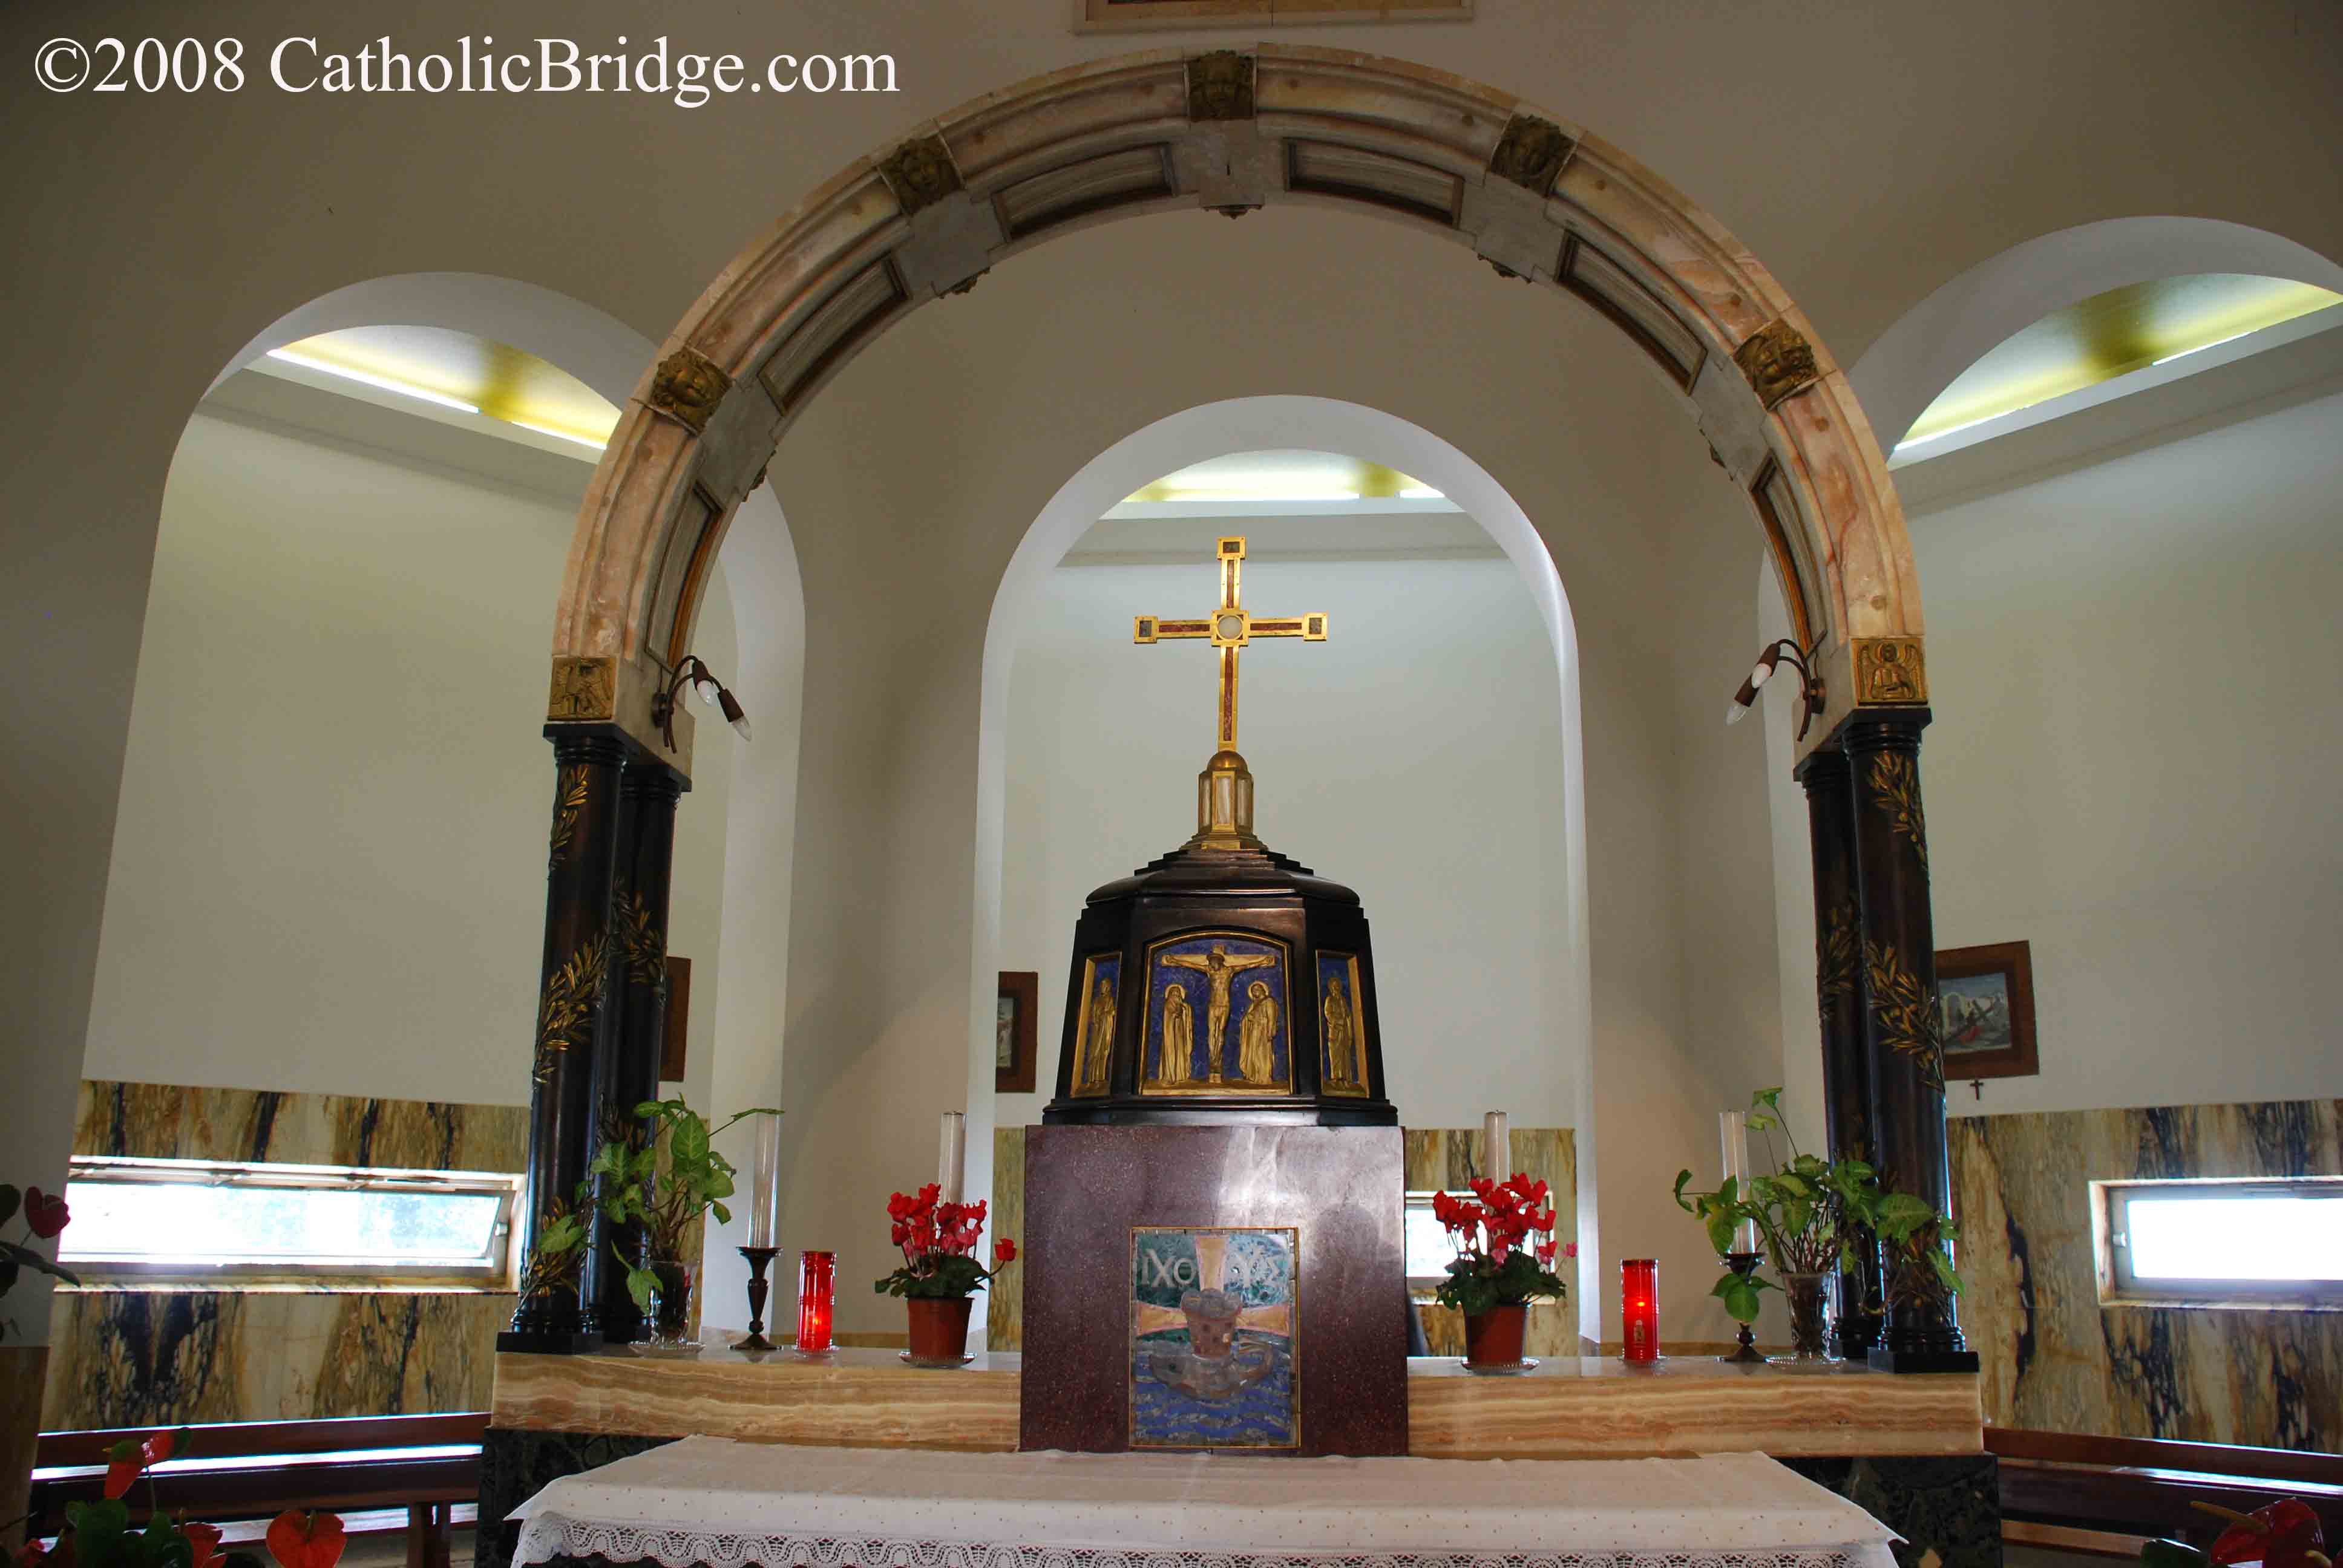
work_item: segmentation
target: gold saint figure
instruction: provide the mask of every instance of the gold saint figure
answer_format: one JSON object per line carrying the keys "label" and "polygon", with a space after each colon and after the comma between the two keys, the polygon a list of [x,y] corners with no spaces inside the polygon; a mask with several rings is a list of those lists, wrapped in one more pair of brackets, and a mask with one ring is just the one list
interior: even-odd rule
{"label": "gold saint figure", "polygon": [[1115,996],[1108,980],[1101,978],[1089,1006],[1081,1093],[1101,1092],[1106,1089],[1115,1027]]}
{"label": "gold saint figure", "polygon": [[1174,982],[1167,987],[1164,1004],[1160,1061],[1155,1082],[1161,1087],[1178,1087],[1189,1081],[1192,1060],[1193,1037],[1193,1014],[1183,986]]}
{"label": "gold saint figure", "polygon": [[1321,1008],[1327,1053],[1326,1089],[1348,1091],[1360,1086],[1353,1073],[1353,1012],[1347,998],[1344,982],[1339,978],[1330,980]]}
{"label": "gold saint figure", "polygon": [[1199,970],[1209,983],[1209,1000],[1206,1007],[1209,1081],[1214,1084],[1222,1083],[1223,1042],[1231,1008],[1231,985],[1236,972],[1272,965],[1277,960],[1267,955],[1248,955],[1233,959],[1228,956],[1224,944],[1215,942],[1209,955],[1172,955],[1160,960],[1166,966]]}
{"label": "gold saint figure", "polygon": [[1273,1044],[1277,1034],[1279,1009],[1267,982],[1256,980],[1248,987],[1249,1004],[1240,1027],[1240,1050],[1237,1065],[1240,1081],[1266,1087],[1276,1082]]}

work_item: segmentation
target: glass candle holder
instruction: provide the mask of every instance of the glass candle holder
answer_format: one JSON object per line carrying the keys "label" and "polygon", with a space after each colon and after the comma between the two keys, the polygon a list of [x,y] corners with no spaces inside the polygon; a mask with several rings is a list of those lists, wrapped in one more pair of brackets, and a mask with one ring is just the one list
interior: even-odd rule
{"label": "glass candle holder", "polygon": [[799,1315],[796,1348],[801,1353],[820,1353],[830,1350],[835,1259],[831,1251],[808,1251],[801,1253]]}
{"label": "glass candle holder", "polygon": [[1622,1301],[1624,1360],[1631,1363],[1650,1363],[1660,1360],[1655,1259],[1628,1259],[1621,1262]]}
{"label": "glass candle holder", "polygon": [[777,1246],[779,1203],[779,1171],[780,1161],[780,1112],[766,1111],[752,1114],[751,1200],[749,1209],[749,1247],[770,1248]]}

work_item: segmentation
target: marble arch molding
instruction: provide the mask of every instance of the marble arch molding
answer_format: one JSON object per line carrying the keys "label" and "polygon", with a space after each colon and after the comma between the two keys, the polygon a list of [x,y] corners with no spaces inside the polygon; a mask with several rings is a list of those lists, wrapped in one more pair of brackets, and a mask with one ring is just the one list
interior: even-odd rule
{"label": "marble arch molding", "polygon": [[[1909,539],[1878,446],[1843,372],[1765,267],[1715,221],[1634,160],[1578,126],[1484,85],[1403,61],[1337,50],[1266,44],[1243,51],[1151,50],[1071,67],[975,99],[863,159],[813,192],[728,265],[670,336],[630,398],[584,502],[557,619],[551,719],[610,722],[642,735],[657,665],[682,653],[722,533],[792,419],[860,347],[919,304],[964,288],[1003,258],[1082,225],[1147,212],[1319,201],[1359,207],[1445,233],[1502,272],[1594,308],[1629,336],[1668,379],[1756,518],[1803,642],[1818,646],[1832,702],[1810,745],[1865,699],[1855,685],[1880,646],[1896,642],[1903,669],[1920,669],[1921,612]],[[1926,700],[1924,690],[1869,695],[1873,702]]]}

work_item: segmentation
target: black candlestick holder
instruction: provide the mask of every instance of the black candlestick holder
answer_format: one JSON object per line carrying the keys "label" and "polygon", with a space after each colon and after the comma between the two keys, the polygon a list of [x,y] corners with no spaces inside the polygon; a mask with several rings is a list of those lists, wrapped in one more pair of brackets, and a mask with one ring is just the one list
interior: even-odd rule
{"label": "black candlestick holder", "polygon": [[[1765,1364],[1766,1358],[1755,1349],[1753,1324],[1742,1322],[1738,1325],[1737,1346],[1733,1352],[1718,1357],[1723,1362]],[[1764,1259],[1761,1252],[1736,1252],[1725,1253],[1723,1260],[1729,1271],[1745,1280],[1752,1274]]]}
{"label": "black candlestick holder", "polygon": [[737,1249],[750,1265],[751,1276],[747,1287],[750,1313],[748,1336],[731,1348],[744,1353],[772,1352],[777,1347],[765,1337],[762,1315],[769,1287],[766,1276],[769,1264],[779,1250],[774,1247],[742,1246]]}

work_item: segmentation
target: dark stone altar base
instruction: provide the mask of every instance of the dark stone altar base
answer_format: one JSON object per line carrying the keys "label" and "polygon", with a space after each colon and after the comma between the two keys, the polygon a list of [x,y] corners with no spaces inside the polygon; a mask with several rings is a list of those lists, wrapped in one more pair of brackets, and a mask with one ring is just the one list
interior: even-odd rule
{"label": "dark stone altar base", "polygon": [[666,1445],[672,1438],[528,1431],[490,1427],[484,1434],[477,1525],[473,1555],[474,1568],[509,1568],[520,1528],[505,1517],[552,1482]]}
{"label": "dark stone altar base", "polygon": [[1777,1459],[1784,1466],[1855,1503],[1905,1539],[1891,1547],[1900,1568],[2002,1568],[2003,1552],[1996,1457],[1989,1452],[1972,1455]]}
{"label": "dark stone altar base", "polygon": [[1397,1128],[1256,1126],[1029,1126],[1026,1130],[1024,1339],[1020,1447],[1118,1452],[1131,1448],[1132,1227],[1294,1227],[1299,1232],[1297,1334],[1301,1455],[1399,1455],[1408,1452],[1407,1320],[1402,1225],[1403,1175],[1402,1136]]}

